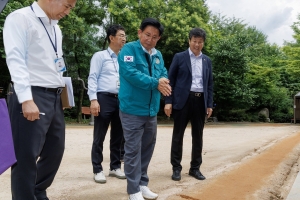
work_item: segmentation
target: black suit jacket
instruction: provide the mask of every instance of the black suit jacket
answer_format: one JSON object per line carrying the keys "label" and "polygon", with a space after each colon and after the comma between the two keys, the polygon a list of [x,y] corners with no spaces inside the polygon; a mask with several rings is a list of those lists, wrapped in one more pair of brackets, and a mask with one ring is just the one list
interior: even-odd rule
{"label": "black suit jacket", "polygon": [[[188,50],[175,54],[170,67],[168,77],[170,81],[170,84],[172,88],[172,95],[165,98],[165,104],[172,104],[172,108],[178,110],[182,109],[186,102],[188,98],[191,87],[192,81],[192,71],[189,50]],[[213,108],[213,83],[212,66],[210,58],[202,53],[203,87],[205,106],[205,113],[207,108]]]}

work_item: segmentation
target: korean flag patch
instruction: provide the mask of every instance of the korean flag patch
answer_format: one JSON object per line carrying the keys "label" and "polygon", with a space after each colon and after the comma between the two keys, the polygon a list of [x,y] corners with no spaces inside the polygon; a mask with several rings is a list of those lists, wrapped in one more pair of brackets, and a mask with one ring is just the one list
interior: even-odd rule
{"label": "korean flag patch", "polygon": [[133,62],[133,58],[134,60],[133,56],[124,56],[124,62]]}

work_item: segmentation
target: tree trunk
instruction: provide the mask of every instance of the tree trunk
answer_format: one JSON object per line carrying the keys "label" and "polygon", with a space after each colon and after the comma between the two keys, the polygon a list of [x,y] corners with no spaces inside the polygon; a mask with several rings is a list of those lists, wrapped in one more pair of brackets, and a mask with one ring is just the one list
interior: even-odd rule
{"label": "tree trunk", "polygon": [[79,91],[79,94],[77,103],[78,107],[76,108],[78,108],[77,113],[77,121],[78,123],[82,122],[82,113],[81,111],[83,99],[84,90],[82,87]]}

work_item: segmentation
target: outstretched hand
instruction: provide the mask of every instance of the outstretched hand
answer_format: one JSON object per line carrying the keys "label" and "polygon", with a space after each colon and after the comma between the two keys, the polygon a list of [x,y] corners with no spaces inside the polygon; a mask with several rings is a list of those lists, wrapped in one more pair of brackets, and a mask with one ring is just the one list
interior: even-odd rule
{"label": "outstretched hand", "polygon": [[169,80],[166,78],[161,78],[159,79],[158,90],[165,96],[170,96],[172,91],[171,86],[169,84]]}

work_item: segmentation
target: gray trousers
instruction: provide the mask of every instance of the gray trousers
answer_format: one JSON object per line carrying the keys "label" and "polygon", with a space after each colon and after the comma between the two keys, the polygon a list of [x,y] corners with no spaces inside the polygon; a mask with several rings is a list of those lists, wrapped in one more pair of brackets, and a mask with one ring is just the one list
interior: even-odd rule
{"label": "gray trousers", "polygon": [[153,154],[154,149],[156,141],[157,129],[157,117],[141,116],[137,116],[124,113],[120,111],[120,117],[122,124],[125,141],[124,150],[125,148],[124,163],[124,170],[127,180],[127,190],[128,194],[134,194],[140,191],[139,185],[148,186],[149,178],[147,174],[148,167]]}
{"label": "gray trousers", "polygon": [[40,120],[29,121],[21,115],[22,106],[18,101],[16,94],[14,92],[10,97],[9,104],[9,108],[14,144],[17,161],[17,163],[11,167],[11,180],[12,200],[43,200],[48,199],[47,197],[46,190],[52,183],[60,165],[64,150],[65,140],[65,127],[64,116],[60,96],[61,95],[51,92],[39,87],[32,87],[32,91],[33,99],[40,111],[46,115],[40,115]]}

